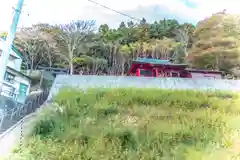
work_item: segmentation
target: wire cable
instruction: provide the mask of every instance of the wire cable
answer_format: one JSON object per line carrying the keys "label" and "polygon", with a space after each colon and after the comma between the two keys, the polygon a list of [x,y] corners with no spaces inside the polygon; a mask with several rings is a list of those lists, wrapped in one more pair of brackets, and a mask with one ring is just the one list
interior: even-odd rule
{"label": "wire cable", "polygon": [[90,2],[100,6],[107,9],[119,14],[123,15],[124,16],[134,20],[139,21],[141,22],[142,20],[127,14],[121,12],[111,8],[99,3],[92,0],[87,0]]}

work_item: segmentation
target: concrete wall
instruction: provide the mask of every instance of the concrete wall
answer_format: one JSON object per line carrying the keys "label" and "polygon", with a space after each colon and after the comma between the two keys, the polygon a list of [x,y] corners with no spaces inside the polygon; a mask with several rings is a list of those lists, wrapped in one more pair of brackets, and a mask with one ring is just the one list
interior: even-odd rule
{"label": "concrete wall", "polygon": [[57,94],[60,88],[65,87],[71,87],[84,89],[89,88],[102,88],[100,87],[109,88],[119,88],[128,87],[147,88],[151,88],[174,89],[184,89],[205,90],[209,90],[236,91],[240,91],[240,80],[228,80],[207,78],[203,78],[199,79],[195,78],[189,79],[185,78],[162,78],[156,77],[158,78],[152,77],[134,77],[112,76],[92,76],[72,75],[74,76],[66,75],[58,75],[55,80],[52,86],[48,99],[49,101],[53,95]]}

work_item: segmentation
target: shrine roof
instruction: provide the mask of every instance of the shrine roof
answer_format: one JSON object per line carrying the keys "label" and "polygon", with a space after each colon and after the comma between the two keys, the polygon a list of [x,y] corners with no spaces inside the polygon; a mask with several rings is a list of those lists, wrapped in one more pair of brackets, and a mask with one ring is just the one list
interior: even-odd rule
{"label": "shrine roof", "polygon": [[187,64],[176,64],[172,63],[168,60],[163,60],[151,58],[137,58],[137,59],[132,61],[132,63],[136,63],[134,64],[138,63],[141,64],[146,63],[144,64],[148,63],[146,64],[161,65],[165,65],[180,66],[187,66]]}

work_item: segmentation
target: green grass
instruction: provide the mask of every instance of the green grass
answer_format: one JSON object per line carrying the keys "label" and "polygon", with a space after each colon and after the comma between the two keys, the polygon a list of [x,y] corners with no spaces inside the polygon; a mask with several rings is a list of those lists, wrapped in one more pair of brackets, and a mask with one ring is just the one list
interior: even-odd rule
{"label": "green grass", "polygon": [[43,110],[35,122],[30,135],[24,139],[24,144],[16,149],[14,152],[15,159],[34,160],[96,160],[180,160],[193,160],[208,159],[227,160],[227,158],[238,155],[236,153],[229,154],[228,150],[235,148],[232,133],[240,128],[238,124],[240,110],[239,103],[239,95],[231,93],[183,91],[179,91],[152,89],[90,89],[84,95],[81,91],[70,89],[64,89],[54,98],[58,105],[53,105]]}

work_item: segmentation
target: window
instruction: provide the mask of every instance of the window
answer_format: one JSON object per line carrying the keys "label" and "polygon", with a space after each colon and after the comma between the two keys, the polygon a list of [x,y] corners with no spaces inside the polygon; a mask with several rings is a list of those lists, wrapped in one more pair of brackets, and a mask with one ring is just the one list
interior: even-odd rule
{"label": "window", "polygon": [[145,70],[141,69],[140,72],[140,76],[152,76],[152,72],[148,70]]}
{"label": "window", "polygon": [[172,77],[179,77],[178,73],[176,72],[172,72]]}
{"label": "window", "polygon": [[11,61],[14,61],[15,59],[16,58],[11,55],[9,57],[10,62]]}
{"label": "window", "polygon": [[5,75],[4,80],[10,83],[13,83],[14,81],[15,75],[12,74],[8,72],[6,72]]}

